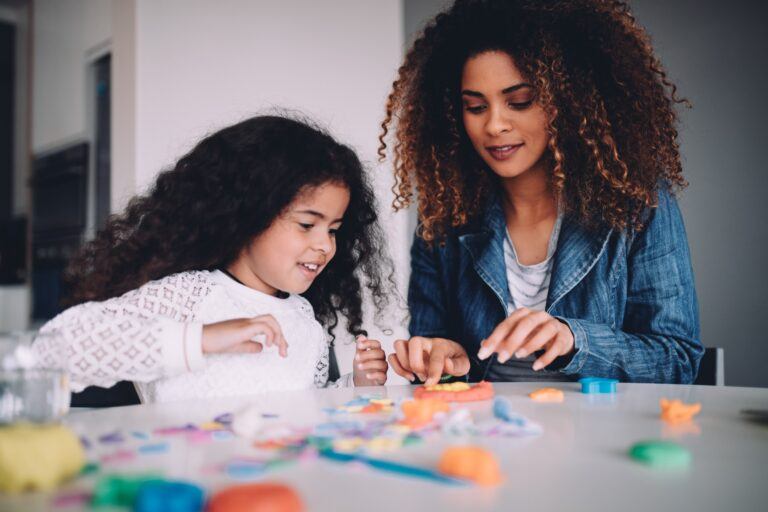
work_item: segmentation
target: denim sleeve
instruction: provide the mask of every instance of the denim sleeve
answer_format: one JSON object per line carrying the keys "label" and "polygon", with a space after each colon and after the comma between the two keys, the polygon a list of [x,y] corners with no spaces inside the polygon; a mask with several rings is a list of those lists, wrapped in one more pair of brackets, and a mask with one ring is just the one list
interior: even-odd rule
{"label": "denim sleeve", "polygon": [[627,258],[627,298],[623,323],[620,329],[579,319],[561,318],[571,329],[574,335],[576,352],[572,359],[561,371],[572,375],[614,378],[630,382],[693,383],[704,349],[700,341],[699,314],[689,250],[683,220],[676,201],[668,192],[664,191],[659,194],[659,207],[651,210],[645,228],[636,234],[628,247]]}
{"label": "denim sleeve", "polygon": [[408,301],[410,317],[409,331],[412,336],[439,337],[449,337],[449,326],[447,310],[447,300],[445,287],[442,281],[439,260],[436,253],[439,249],[436,243],[431,247],[416,234],[411,250],[411,270],[408,294]]}

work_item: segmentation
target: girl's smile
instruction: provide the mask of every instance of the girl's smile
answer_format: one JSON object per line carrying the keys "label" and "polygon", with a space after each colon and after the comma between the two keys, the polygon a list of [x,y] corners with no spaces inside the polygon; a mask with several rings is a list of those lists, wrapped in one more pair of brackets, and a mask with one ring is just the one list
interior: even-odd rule
{"label": "girl's smile", "polygon": [[340,184],[330,182],[303,191],[275,221],[245,249],[239,258],[230,266],[229,271],[249,287],[273,295],[283,292],[299,294],[305,292],[334,257],[336,250],[336,233],[340,228],[350,200],[350,194],[348,188]]}

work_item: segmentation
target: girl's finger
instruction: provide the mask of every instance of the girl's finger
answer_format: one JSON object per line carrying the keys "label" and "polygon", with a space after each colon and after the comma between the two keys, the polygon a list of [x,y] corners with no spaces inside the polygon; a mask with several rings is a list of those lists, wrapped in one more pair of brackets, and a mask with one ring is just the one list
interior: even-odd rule
{"label": "girl's finger", "polygon": [[264,347],[263,347],[262,343],[249,341],[248,342],[240,343],[233,346],[226,350],[226,352],[231,353],[258,353],[262,351]]}
{"label": "girl's finger", "polygon": [[356,347],[358,351],[382,348],[378,340],[366,339],[357,342]]}
{"label": "girl's finger", "polygon": [[355,359],[356,361],[361,362],[367,361],[375,359],[379,359],[384,360],[385,358],[385,354],[383,350],[379,349],[373,349],[361,352],[356,354]]}
{"label": "girl's finger", "polygon": [[396,354],[390,354],[388,357],[388,361],[393,370],[397,374],[407,379],[408,381],[413,382],[416,376],[402,367],[400,363],[398,358]]}
{"label": "girl's finger", "polygon": [[273,346],[276,334],[271,326],[265,322],[255,321],[248,326],[247,335],[249,340],[259,334],[263,336],[265,346],[269,347]]}
{"label": "girl's finger", "polygon": [[365,377],[377,385],[383,385],[386,381],[386,373],[378,372],[370,372],[365,374]]}
{"label": "girl's finger", "polygon": [[386,371],[388,367],[386,360],[374,360],[376,361],[371,361],[364,363],[359,363],[358,368],[363,371],[372,371],[379,370]]}
{"label": "girl's finger", "polygon": [[559,330],[552,322],[547,322],[541,326],[529,336],[528,340],[519,348],[514,353],[515,357],[519,358],[523,358],[547,345],[557,337]]}
{"label": "girl's finger", "polygon": [[274,332],[274,336],[272,343],[277,346],[280,356],[284,358],[287,357],[288,344],[283,335],[282,330],[278,322],[273,316],[268,314],[257,317],[256,318],[263,323],[270,326]]}

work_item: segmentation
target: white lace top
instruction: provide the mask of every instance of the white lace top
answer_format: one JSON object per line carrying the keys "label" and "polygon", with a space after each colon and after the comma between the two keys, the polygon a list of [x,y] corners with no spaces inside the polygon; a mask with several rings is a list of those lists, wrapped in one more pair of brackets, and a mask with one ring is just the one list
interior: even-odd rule
{"label": "white lace top", "polygon": [[[109,387],[121,380],[133,381],[143,402],[163,402],[183,399],[232,396],[272,391],[328,386],[329,347],[327,334],[314,315],[312,306],[303,297],[293,294],[284,299],[265,294],[238,283],[219,271],[190,271],[176,274],[148,283],[119,297],[100,302],[89,302],[68,309],[44,325],[39,332],[52,335],[39,337],[33,346],[42,366],[53,365],[56,358],[64,356],[74,392],[90,385]],[[257,316],[270,313],[278,321],[288,345],[288,357],[280,357],[275,347],[269,347],[257,354],[202,354],[202,325],[231,319]],[[352,374],[347,374],[332,385],[352,385]]]}

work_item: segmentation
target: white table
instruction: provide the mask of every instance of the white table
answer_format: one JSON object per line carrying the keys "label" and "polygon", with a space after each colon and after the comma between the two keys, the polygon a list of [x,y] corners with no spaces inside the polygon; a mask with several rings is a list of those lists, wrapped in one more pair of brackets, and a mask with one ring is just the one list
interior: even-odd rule
{"label": "white table", "polygon": [[[620,384],[617,395],[581,395],[578,384],[560,383],[552,385],[565,390],[565,403],[536,403],[526,396],[541,384],[509,383],[495,385],[496,393],[510,398],[516,411],[541,424],[545,430],[540,437],[476,439],[472,441],[496,452],[506,480],[497,488],[465,487],[457,488],[319,459],[277,470],[260,480],[285,482],[299,491],[310,511],[408,511],[413,510],[534,511],[539,510],[590,511],[616,510],[649,512],[659,510],[768,511],[768,426],[748,420],[742,409],[768,409],[768,389],[724,387]],[[322,408],[340,405],[360,394],[397,398],[411,396],[412,386],[383,387],[292,392],[238,399],[187,402],[71,412],[65,422],[90,440],[117,429],[150,432],[155,428],[208,421],[222,413],[237,410],[246,404],[257,404],[264,412],[280,414],[280,421],[297,425],[329,421]],[[159,468],[166,477],[196,481],[213,491],[234,483],[223,474],[202,474],[207,467],[253,450],[244,439],[189,446],[178,437],[167,453],[141,457],[118,469],[125,472],[132,463],[137,469]],[[630,444],[645,439],[672,439],[689,448],[694,458],[691,467],[682,471],[655,470],[632,461],[626,454]],[[702,411],[695,421],[696,433],[675,431],[659,419],[660,397],[702,403]],[[434,468],[443,448],[457,440],[438,436],[420,444],[382,457]],[[0,498],[0,510],[46,510],[51,495],[30,495],[19,498]],[[491,401],[466,405],[477,420],[491,415]],[[80,479],[64,489],[86,488],[89,481]]]}

